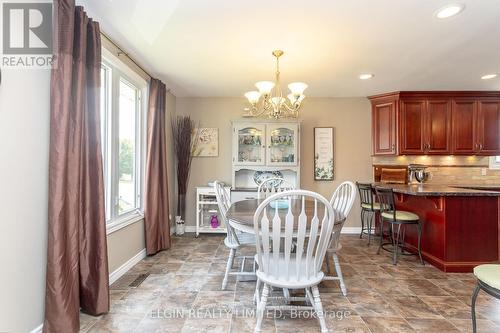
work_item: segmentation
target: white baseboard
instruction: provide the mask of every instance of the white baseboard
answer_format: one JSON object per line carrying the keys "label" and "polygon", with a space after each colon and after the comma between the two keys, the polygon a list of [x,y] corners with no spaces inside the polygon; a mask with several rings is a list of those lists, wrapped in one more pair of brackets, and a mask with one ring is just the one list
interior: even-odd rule
{"label": "white baseboard", "polygon": [[31,331],[30,333],[42,333],[43,329],[43,324],[40,324],[40,325]]}
{"label": "white baseboard", "polygon": [[116,281],[122,276],[136,264],[146,257],[146,249],[141,250],[141,251],[131,258],[118,268],[109,275],[109,283],[110,285]]}
{"label": "white baseboard", "polygon": [[342,234],[360,234],[361,230],[361,227],[343,227],[341,233]]}

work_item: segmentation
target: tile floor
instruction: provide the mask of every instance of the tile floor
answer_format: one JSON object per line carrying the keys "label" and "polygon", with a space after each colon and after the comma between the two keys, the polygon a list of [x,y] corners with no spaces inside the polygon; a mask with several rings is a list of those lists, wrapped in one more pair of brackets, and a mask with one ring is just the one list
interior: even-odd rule
{"label": "tile floor", "polygon": [[[225,247],[221,236],[201,236],[197,239],[189,235],[182,237],[174,237],[172,249],[144,259],[111,286],[111,313],[96,318],[81,313],[81,332],[184,332],[252,332],[255,324],[252,299],[254,287],[253,282],[238,282],[231,277],[226,291],[221,291],[220,287],[228,252]],[[367,242],[355,236],[343,235],[341,239],[344,246],[339,255],[349,295],[345,298],[340,294],[337,281],[329,281],[320,285],[321,298],[328,318],[327,322],[330,332],[471,332],[470,299],[475,283],[472,274],[446,274],[429,265],[423,266],[412,256],[402,258],[397,266],[393,266],[387,252],[377,256],[375,244],[367,247]],[[276,318],[270,313],[263,323],[263,332],[319,332],[319,324],[315,318],[304,318],[308,313],[301,314],[301,319],[293,318],[290,312]],[[500,332],[500,301],[481,293],[478,299],[477,308],[479,332]],[[137,288],[129,286],[140,274],[150,274]]]}

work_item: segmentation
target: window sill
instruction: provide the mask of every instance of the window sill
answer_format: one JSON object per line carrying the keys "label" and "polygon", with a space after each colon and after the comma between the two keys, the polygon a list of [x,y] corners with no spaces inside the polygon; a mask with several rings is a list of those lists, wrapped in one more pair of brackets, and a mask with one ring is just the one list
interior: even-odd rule
{"label": "window sill", "polygon": [[109,235],[113,233],[130,225],[140,221],[144,219],[144,215],[137,211],[136,212],[132,212],[123,216],[119,217],[112,221],[107,223],[106,230],[106,234]]}

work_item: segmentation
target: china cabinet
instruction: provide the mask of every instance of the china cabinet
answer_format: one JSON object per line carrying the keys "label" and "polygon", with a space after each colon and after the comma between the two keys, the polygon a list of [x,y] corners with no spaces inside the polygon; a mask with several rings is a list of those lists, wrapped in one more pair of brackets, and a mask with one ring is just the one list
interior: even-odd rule
{"label": "china cabinet", "polygon": [[299,188],[300,180],[300,120],[255,120],[233,121],[233,140],[232,145],[233,149],[232,166],[232,187],[231,198],[232,202],[256,198],[256,190],[260,182],[264,179],[272,177],[284,178]]}

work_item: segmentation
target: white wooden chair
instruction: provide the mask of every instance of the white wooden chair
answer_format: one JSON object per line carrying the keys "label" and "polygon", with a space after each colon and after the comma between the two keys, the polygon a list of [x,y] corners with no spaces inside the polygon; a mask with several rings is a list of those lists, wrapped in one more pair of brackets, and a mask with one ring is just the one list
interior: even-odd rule
{"label": "white wooden chair", "polygon": [[[332,236],[330,246],[328,247],[325,260],[327,265],[327,274],[331,272],[330,259],[331,257],[333,259],[336,275],[336,276],[325,275],[324,280],[338,280],[340,283],[340,287],[343,295],[347,296],[347,290],[344,282],[340,265],[337,253],[342,247],[340,243],[340,238],[341,230],[344,224],[345,220],[334,225],[334,232]],[[356,187],[354,183],[349,181],[341,183],[330,199],[330,203],[332,207],[340,212],[347,218],[351,210],[356,197]]]}
{"label": "white wooden chair", "polygon": [[[309,191],[301,190],[293,190],[272,195],[263,201],[259,206],[254,215],[254,226],[257,237],[256,243],[258,268],[257,273],[257,289],[262,282],[263,288],[261,297],[257,294],[257,320],[255,332],[260,332],[264,313],[266,309],[277,309],[281,310],[292,309],[307,309],[314,310],[319,320],[322,332],[328,332],[325,320],[319,292],[317,285],[322,281],[324,274],[321,270],[324,258],[333,230],[335,215],[333,208],[325,198],[319,194]],[[306,295],[305,300],[312,305],[299,307],[291,305],[283,305],[276,306],[268,305],[268,300],[282,298],[269,296],[271,287],[290,289],[305,289]],[[277,205],[273,209],[271,203],[279,199],[289,200],[288,210],[283,222],[279,215]],[[291,209],[291,202],[292,198],[301,202],[301,211],[298,216],[294,216]],[[305,199],[312,199],[314,203],[314,212],[308,217],[305,208]],[[295,297],[289,297],[287,301],[303,300],[305,298]],[[292,242],[295,238],[296,244],[296,251],[292,253]],[[318,208],[324,206],[324,214],[318,214]]]}
{"label": "white wooden chair", "polygon": [[[216,195],[220,215],[227,229],[227,235],[224,241],[225,244],[230,250],[225,273],[222,283],[222,291],[226,288],[229,275],[255,275],[255,265],[254,256],[236,256],[236,252],[240,247],[247,246],[255,247],[255,236],[251,234],[236,231],[230,224],[226,216],[228,210],[230,206],[230,199],[228,194],[223,185],[219,181],[214,181],[214,188]],[[242,259],[241,266],[239,271],[232,271],[235,258]],[[245,271],[245,266],[246,260],[251,260],[253,265],[253,271],[249,272]]]}
{"label": "white wooden chair", "polygon": [[[257,194],[257,199],[262,199],[266,198],[271,195],[284,191],[295,190],[295,185],[288,181],[282,178],[275,177],[269,178],[264,180],[258,187]],[[272,184],[275,182],[279,182],[279,185],[275,186]]]}

